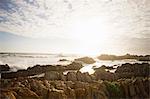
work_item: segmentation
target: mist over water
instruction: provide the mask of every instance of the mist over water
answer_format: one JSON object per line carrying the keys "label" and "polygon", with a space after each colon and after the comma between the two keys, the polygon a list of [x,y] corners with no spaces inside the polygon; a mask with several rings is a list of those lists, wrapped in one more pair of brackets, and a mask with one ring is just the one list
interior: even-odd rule
{"label": "mist over water", "polygon": [[[11,67],[11,71],[16,71],[20,69],[27,69],[28,67],[32,67],[38,64],[41,65],[56,65],[60,64],[61,65],[65,65],[69,64],[74,61],[74,59],[81,57],[84,57],[81,55],[63,54],[47,54],[31,53],[4,53],[2,54],[1,52],[0,57],[0,64],[7,64]],[[128,63],[141,63],[143,62],[132,59],[120,60],[110,61],[110,60],[108,61],[98,60],[95,55],[95,58],[94,56],[92,57],[96,62],[93,64],[82,64],[85,66],[80,70],[83,72],[87,72],[92,73],[94,72],[92,68],[94,67],[92,66],[97,67],[99,67],[103,65],[110,66],[115,66],[113,65],[120,66],[121,64]],[[58,61],[61,59],[66,59],[69,61]]]}

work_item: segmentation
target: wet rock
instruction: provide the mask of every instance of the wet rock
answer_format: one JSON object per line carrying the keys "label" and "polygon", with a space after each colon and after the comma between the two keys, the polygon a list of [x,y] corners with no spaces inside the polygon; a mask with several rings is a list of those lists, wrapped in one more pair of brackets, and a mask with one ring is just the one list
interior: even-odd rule
{"label": "wet rock", "polygon": [[80,58],[74,60],[76,61],[79,62],[87,63],[85,64],[91,64],[95,63],[95,60],[89,57],[84,57]]}
{"label": "wet rock", "polygon": [[[61,65],[37,65],[32,67],[28,67],[26,71],[25,69],[19,70],[16,72],[3,73],[1,74],[1,78],[5,79],[9,79],[21,77],[25,77],[37,75],[48,72],[52,71],[59,72],[63,72],[69,70],[78,70],[84,66],[80,63],[74,62],[73,62],[70,64],[65,66]],[[65,76],[64,78],[61,79],[65,80]]]}
{"label": "wet rock", "polygon": [[9,65],[7,64],[3,65],[0,65],[0,73],[4,71],[9,71],[10,69]]}
{"label": "wet rock", "polygon": [[68,72],[66,77],[67,81],[77,81],[76,73],[74,72]]}
{"label": "wet rock", "polygon": [[61,59],[58,61],[69,61],[66,59]]}

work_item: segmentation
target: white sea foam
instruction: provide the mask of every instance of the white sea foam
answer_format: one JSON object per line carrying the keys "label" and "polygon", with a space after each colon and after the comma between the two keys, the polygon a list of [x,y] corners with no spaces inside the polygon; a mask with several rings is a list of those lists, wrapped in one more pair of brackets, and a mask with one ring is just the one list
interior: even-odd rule
{"label": "white sea foam", "polygon": [[[19,53],[19,54],[14,53],[10,54],[11,53],[7,54],[8,53],[4,54],[0,54],[0,64],[8,64],[10,67],[12,72],[13,71],[17,71],[19,69],[28,69],[26,68],[31,67],[38,64],[43,65],[48,65],[46,64],[54,65],[52,64],[56,65],[58,64],[63,65],[71,63],[74,59],[80,57],[80,56],[67,55],[53,54],[23,54]],[[134,60],[123,60],[109,61],[105,61],[99,60],[96,58],[93,59],[97,62],[95,63],[90,65],[86,64],[82,64],[86,67],[84,67],[79,71],[84,72],[86,72],[93,73],[92,66],[96,67],[96,68],[101,66],[104,65],[108,66],[112,66],[116,65],[116,67],[122,65],[120,64],[129,63],[141,63],[140,61]],[[66,59],[70,61],[58,61],[61,59]]]}

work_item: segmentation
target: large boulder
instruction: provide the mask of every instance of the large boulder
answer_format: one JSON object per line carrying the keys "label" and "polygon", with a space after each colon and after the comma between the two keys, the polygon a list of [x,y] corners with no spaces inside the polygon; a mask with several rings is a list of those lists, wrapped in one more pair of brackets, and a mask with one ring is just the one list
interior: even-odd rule
{"label": "large boulder", "polygon": [[64,67],[66,67],[66,70],[78,70],[82,68],[83,66],[81,63],[77,62],[72,62],[72,63]]}
{"label": "large boulder", "polygon": [[25,69],[19,70],[16,72],[3,73],[1,74],[1,78],[8,79],[16,78],[21,77],[25,77],[37,75],[47,72],[51,71],[55,71],[60,72],[65,71],[66,66],[65,68],[65,66],[57,65],[35,65],[37,66],[29,67],[28,66],[27,70]]}
{"label": "large boulder", "polygon": [[61,79],[62,75],[61,77],[62,74],[58,72],[54,71],[48,71],[50,72],[46,72],[44,78],[48,80],[61,80]]}
{"label": "large boulder", "polygon": [[80,62],[86,63],[87,64],[91,64],[95,63],[95,60],[93,58],[87,57],[83,57],[81,58],[75,59],[75,61]]}
{"label": "large boulder", "polygon": [[89,74],[88,72],[82,73],[79,71],[77,71],[76,76],[78,81],[85,82],[92,82],[92,78]]}
{"label": "large boulder", "polygon": [[141,64],[137,63],[133,64],[125,63],[127,64],[122,64],[122,66],[118,67],[116,71],[115,72],[118,76],[120,78],[125,78],[140,77],[150,77],[150,64],[148,63],[143,63]]}
{"label": "large boulder", "polygon": [[117,75],[108,71],[107,71],[103,68],[99,67],[101,68],[96,69],[95,73],[94,74],[97,80],[104,80],[113,81],[117,79]]}
{"label": "large boulder", "polygon": [[77,79],[76,72],[68,72],[66,78],[67,81],[77,81]]}
{"label": "large boulder", "polygon": [[[45,82],[45,80],[43,83],[43,81],[31,79],[30,81],[29,79],[30,89],[36,93],[40,98],[45,98],[43,99],[47,98],[48,90],[51,86],[49,85],[46,85],[50,87],[46,87]],[[48,84],[48,82],[46,83]]]}
{"label": "large boulder", "polygon": [[7,64],[3,65],[0,65],[0,73],[4,71],[9,71],[10,69],[9,65]]}

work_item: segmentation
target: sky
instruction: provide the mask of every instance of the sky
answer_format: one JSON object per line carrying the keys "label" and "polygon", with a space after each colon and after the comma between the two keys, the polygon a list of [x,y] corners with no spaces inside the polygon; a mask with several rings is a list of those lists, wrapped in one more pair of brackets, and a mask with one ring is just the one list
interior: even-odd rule
{"label": "sky", "polygon": [[136,54],[150,54],[150,48],[149,44],[150,40],[150,0],[0,0],[0,52],[31,52],[66,53],[93,54],[107,53],[110,54],[123,54],[127,53]]}

